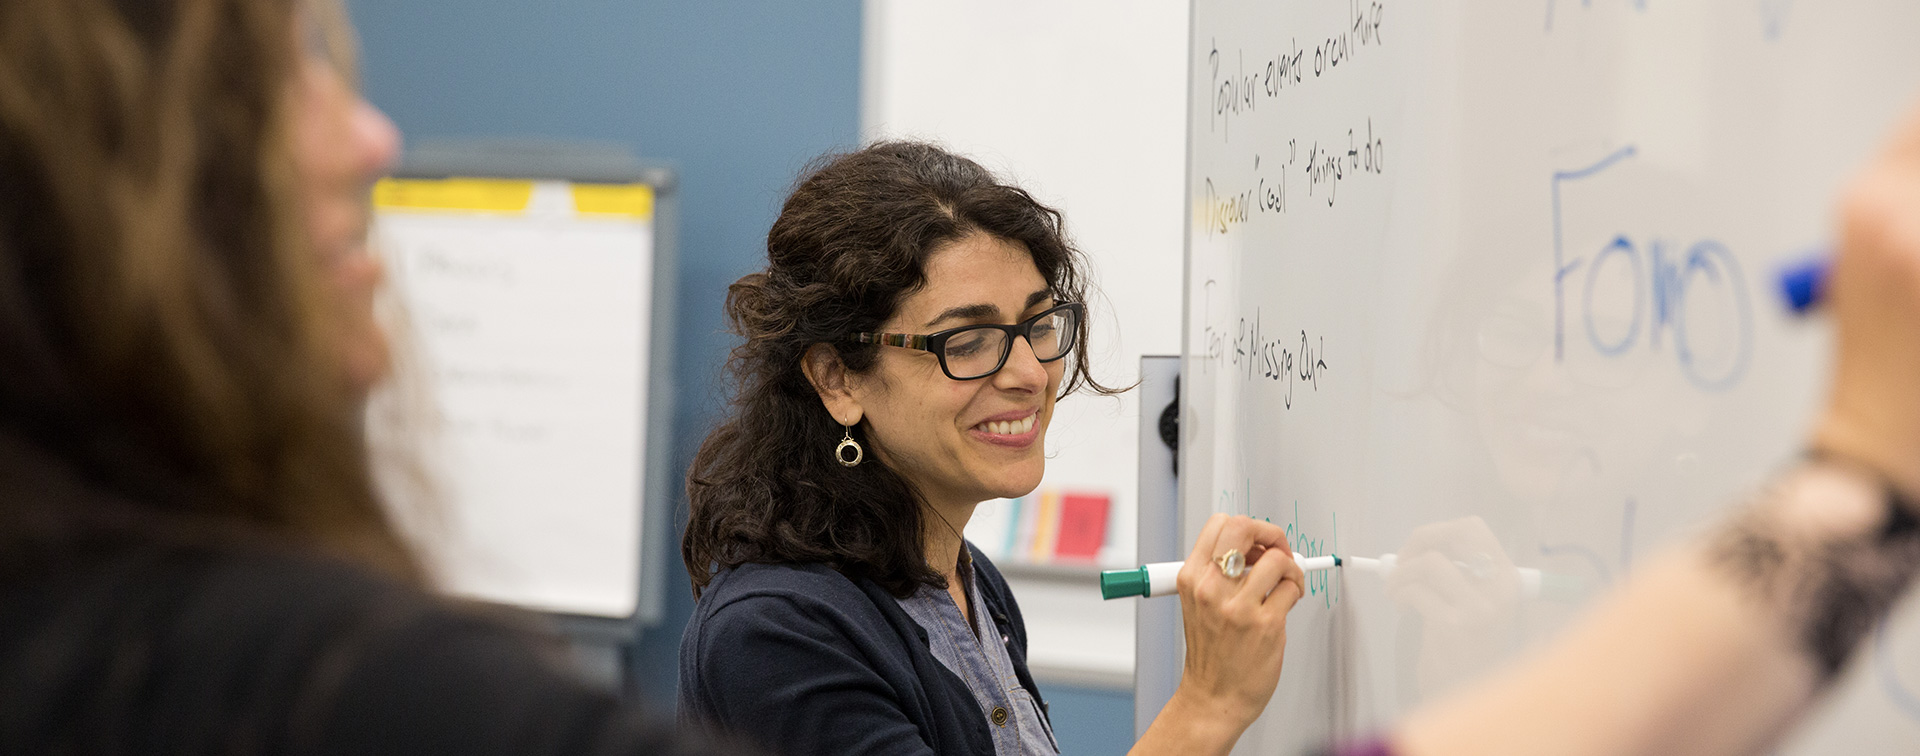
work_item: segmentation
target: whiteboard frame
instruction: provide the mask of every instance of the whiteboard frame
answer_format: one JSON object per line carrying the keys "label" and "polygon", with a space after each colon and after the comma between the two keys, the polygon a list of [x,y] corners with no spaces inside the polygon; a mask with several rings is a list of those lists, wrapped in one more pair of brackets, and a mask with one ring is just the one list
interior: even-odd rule
{"label": "whiteboard frame", "polygon": [[677,299],[679,197],[677,191],[677,172],[668,164],[640,160],[620,145],[588,142],[460,140],[424,143],[407,151],[392,177],[398,179],[445,179],[454,177],[598,183],[643,183],[654,188],[653,240],[647,370],[643,375],[646,424],[642,435],[642,477],[638,542],[641,552],[634,614],[621,618],[538,610],[570,638],[585,642],[625,644],[637,641],[642,631],[664,621],[666,556],[673,528],[672,507],[677,498],[675,489],[666,484],[674,477],[672,444],[676,389],[674,378]]}
{"label": "whiteboard frame", "polygon": [[[1170,410],[1177,419],[1182,358],[1178,355],[1142,355],[1140,362],[1140,381],[1136,389],[1140,393],[1137,554],[1142,563],[1184,560],[1182,520],[1175,466],[1178,462],[1178,449],[1166,443],[1162,434],[1162,416]],[[1182,645],[1183,621],[1178,600],[1139,601],[1135,609],[1134,740],[1141,738],[1179,686],[1183,668]]]}

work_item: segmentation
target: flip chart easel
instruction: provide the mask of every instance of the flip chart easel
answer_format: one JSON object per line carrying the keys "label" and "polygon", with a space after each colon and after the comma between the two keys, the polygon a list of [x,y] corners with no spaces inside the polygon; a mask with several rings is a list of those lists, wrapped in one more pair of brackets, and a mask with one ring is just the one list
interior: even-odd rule
{"label": "flip chart easel", "polygon": [[671,171],[641,164],[622,152],[568,145],[463,145],[414,151],[397,174],[376,187],[377,240],[385,249],[408,337],[434,418],[424,460],[444,511],[426,541],[438,579],[454,594],[537,610],[563,618],[574,630],[619,641],[659,618],[671,494],[670,447],[675,186]]}

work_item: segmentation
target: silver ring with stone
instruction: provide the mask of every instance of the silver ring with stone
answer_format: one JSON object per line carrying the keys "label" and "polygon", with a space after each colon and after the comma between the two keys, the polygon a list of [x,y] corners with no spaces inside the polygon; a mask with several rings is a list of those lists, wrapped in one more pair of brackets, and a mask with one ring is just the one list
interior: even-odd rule
{"label": "silver ring with stone", "polygon": [[1216,558],[1214,562],[1224,576],[1230,579],[1238,579],[1245,573],[1246,565],[1244,555],[1237,549],[1230,549]]}

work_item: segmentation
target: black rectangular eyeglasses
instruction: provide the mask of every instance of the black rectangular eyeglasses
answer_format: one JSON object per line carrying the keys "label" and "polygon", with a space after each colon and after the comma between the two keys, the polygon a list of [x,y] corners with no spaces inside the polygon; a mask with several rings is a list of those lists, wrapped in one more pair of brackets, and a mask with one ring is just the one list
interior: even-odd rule
{"label": "black rectangular eyeglasses", "polygon": [[971,380],[990,376],[1001,369],[1010,355],[1015,336],[1026,338],[1039,362],[1046,363],[1066,357],[1075,348],[1085,307],[1078,303],[1066,303],[1055,306],[1015,325],[981,324],[964,326],[924,335],[869,332],[851,334],[848,338],[853,341],[928,351],[936,355],[945,374],[953,380]]}

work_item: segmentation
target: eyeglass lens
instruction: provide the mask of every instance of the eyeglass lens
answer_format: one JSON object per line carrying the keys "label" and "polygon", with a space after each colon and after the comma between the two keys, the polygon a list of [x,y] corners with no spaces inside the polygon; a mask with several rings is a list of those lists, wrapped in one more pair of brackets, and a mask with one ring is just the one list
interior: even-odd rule
{"label": "eyeglass lens", "polygon": [[[994,372],[1003,362],[1010,350],[1012,337],[1003,329],[987,326],[952,333],[946,341],[943,354],[947,369],[955,377],[964,379],[983,376]],[[1050,312],[1032,323],[1027,333],[1036,359],[1044,362],[1058,359],[1071,350],[1078,333],[1076,312],[1067,308]]]}

